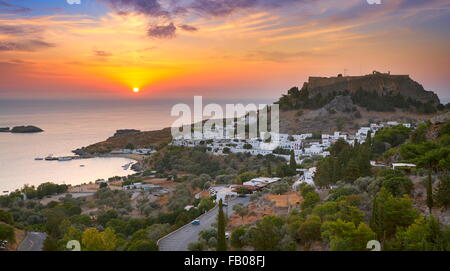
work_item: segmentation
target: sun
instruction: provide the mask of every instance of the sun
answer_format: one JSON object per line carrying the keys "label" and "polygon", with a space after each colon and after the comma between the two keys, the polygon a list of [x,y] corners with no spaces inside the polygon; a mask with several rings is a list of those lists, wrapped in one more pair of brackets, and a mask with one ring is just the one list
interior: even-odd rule
{"label": "sun", "polygon": [[136,93],[137,93],[141,90],[140,89],[136,87],[137,88],[133,88],[133,92]]}

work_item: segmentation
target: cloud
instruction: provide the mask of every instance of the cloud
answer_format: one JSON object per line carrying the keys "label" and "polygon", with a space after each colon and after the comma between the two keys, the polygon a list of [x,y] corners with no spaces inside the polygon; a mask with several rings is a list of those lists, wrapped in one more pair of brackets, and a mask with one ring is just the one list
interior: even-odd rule
{"label": "cloud", "polygon": [[198,29],[196,27],[185,24],[181,25],[178,26],[178,27],[183,30],[185,31],[192,32],[198,31]]}
{"label": "cloud", "polygon": [[[132,14],[141,14],[153,19],[158,18],[163,18],[166,23],[168,18],[173,21],[177,21],[182,20],[187,16],[191,15],[199,17],[224,17],[240,10],[252,8],[272,9],[298,3],[316,1],[318,0],[193,0],[189,1],[175,0],[164,1],[164,5],[161,4],[164,0],[100,0],[106,3],[119,14],[123,15]],[[175,36],[176,28],[171,22],[169,25],[155,26],[148,29],[148,36],[156,38],[171,38]],[[181,24],[179,28],[185,31],[193,32],[198,30],[197,28],[186,24]]]}
{"label": "cloud", "polygon": [[102,57],[109,57],[113,55],[112,53],[101,50],[94,50],[94,54],[97,56]]}
{"label": "cloud", "polygon": [[194,10],[206,15],[217,16],[215,17],[225,16],[230,14],[237,10],[248,8],[257,5],[259,1],[257,0],[195,0],[190,7]]}
{"label": "cloud", "polygon": [[254,51],[249,53],[246,57],[247,60],[259,61],[278,62],[289,62],[298,60],[300,58],[304,58],[312,56],[325,56],[322,54],[317,53],[310,51],[285,52],[281,51],[269,51],[257,50],[259,51]]}
{"label": "cloud", "polygon": [[189,8],[198,12],[204,15],[217,17],[221,17],[229,15],[240,10],[252,8],[272,9],[296,4],[315,1],[316,0],[194,0],[189,7]]}
{"label": "cloud", "polygon": [[1,0],[0,1],[0,13],[24,13],[32,11],[30,8],[24,7],[17,5],[11,4],[5,1]]}
{"label": "cloud", "polygon": [[39,27],[34,26],[22,25],[0,25],[0,34],[10,35],[19,36],[25,35],[38,33],[43,31],[43,29]]}
{"label": "cloud", "polygon": [[134,13],[147,15],[152,16],[168,16],[169,12],[164,10],[161,6],[158,0],[102,0],[107,3],[115,10],[119,13],[122,14]]}
{"label": "cloud", "polygon": [[159,25],[151,26],[148,30],[147,32],[148,36],[152,37],[153,38],[171,38],[175,37],[176,33],[176,28],[174,24],[172,23],[171,23],[167,25]]}
{"label": "cloud", "polygon": [[24,41],[15,42],[13,41],[0,41],[0,51],[26,51],[30,52],[42,49],[50,48],[55,46],[54,44],[45,42],[40,40],[26,40]]}

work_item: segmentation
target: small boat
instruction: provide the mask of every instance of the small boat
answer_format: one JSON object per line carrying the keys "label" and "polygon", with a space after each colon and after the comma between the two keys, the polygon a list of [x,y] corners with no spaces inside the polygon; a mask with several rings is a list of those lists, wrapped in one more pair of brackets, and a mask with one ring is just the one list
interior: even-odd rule
{"label": "small boat", "polygon": [[56,160],[58,159],[54,158],[52,154],[51,154],[44,158],[46,161]]}
{"label": "small boat", "polygon": [[33,159],[39,161],[44,160],[44,158],[43,158],[38,157],[38,158]]}
{"label": "small boat", "polygon": [[80,167],[85,167],[85,165],[80,165]]}
{"label": "small boat", "polygon": [[129,162],[131,163],[128,163],[121,167],[125,170],[128,170],[129,168],[133,163],[134,162]]}
{"label": "small boat", "polygon": [[73,159],[70,157],[60,157],[59,156],[58,161],[70,161]]}
{"label": "small boat", "polygon": [[5,193],[5,194],[10,192],[6,190],[2,192]]}

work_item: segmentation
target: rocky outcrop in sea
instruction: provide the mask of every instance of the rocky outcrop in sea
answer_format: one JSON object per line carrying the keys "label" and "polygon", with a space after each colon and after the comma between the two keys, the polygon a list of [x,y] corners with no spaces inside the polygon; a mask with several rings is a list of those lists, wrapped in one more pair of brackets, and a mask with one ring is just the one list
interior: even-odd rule
{"label": "rocky outcrop in sea", "polygon": [[38,127],[30,125],[26,126],[16,126],[11,129],[8,127],[0,128],[0,132],[4,132],[19,133],[36,133],[45,131]]}

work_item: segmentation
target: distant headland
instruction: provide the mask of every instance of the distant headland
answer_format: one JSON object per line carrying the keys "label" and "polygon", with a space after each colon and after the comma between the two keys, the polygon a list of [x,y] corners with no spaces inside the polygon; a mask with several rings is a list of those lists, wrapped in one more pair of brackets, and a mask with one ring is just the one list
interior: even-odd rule
{"label": "distant headland", "polygon": [[10,129],[10,127],[0,127],[0,132],[20,133],[34,133],[43,132],[44,130],[38,127],[30,125],[26,126],[16,126]]}

